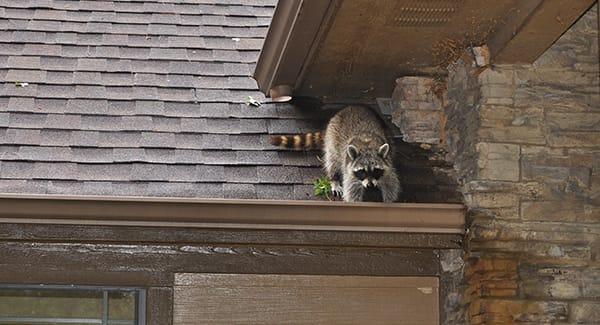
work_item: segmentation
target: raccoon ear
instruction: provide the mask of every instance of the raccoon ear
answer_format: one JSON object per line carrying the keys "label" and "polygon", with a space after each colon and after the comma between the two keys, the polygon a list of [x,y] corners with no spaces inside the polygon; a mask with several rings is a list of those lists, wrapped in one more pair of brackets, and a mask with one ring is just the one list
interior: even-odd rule
{"label": "raccoon ear", "polygon": [[386,143],[381,146],[380,146],[378,150],[378,154],[383,158],[386,158],[389,152],[390,147],[388,143]]}
{"label": "raccoon ear", "polygon": [[348,145],[347,149],[347,153],[349,157],[351,160],[355,160],[358,155],[358,149],[353,145]]}

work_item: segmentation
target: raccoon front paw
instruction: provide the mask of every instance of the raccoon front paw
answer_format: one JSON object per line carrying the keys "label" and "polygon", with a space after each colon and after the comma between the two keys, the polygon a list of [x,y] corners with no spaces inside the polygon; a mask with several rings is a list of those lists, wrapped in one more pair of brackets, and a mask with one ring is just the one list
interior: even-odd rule
{"label": "raccoon front paw", "polygon": [[340,197],[340,199],[343,195],[343,189],[339,182],[335,181],[332,181],[331,184],[332,193],[334,197]]}

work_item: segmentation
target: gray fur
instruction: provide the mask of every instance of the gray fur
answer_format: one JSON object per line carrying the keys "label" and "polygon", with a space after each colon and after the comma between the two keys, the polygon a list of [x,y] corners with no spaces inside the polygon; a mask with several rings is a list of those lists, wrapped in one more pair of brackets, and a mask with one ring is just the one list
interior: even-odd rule
{"label": "gray fur", "polygon": [[[324,138],[324,165],[327,175],[332,181],[332,189],[335,195],[341,195],[346,202],[361,201],[367,185],[373,185],[380,189],[384,202],[395,202],[401,189],[400,184],[392,160],[392,150],[391,143],[386,136],[383,124],[377,115],[366,107],[358,106],[349,106],[337,113],[328,123]],[[371,172],[376,168],[382,170],[382,175],[377,179],[370,176],[362,180],[356,177],[355,171],[361,169]]]}

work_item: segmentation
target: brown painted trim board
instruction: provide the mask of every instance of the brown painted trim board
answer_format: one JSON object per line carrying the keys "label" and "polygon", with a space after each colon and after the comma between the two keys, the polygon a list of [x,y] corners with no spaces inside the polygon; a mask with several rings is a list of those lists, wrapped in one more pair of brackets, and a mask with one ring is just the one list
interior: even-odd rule
{"label": "brown painted trim board", "polygon": [[0,223],[0,242],[5,241],[71,243],[96,243],[145,244],[209,244],[220,245],[225,244],[244,245],[294,245],[346,247],[382,247],[456,249],[461,247],[463,234],[370,232],[283,230],[224,229],[204,228],[160,227],[104,226],[44,224]]}
{"label": "brown painted trim board", "polygon": [[593,6],[596,0],[545,0],[540,3],[521,25],[515,30],[512,38],[500,49],[493,50],[493,54],[497,55],[491,59],[498,63],[532,63],[539,57],[588,10]]}
{"label": "brown painted trim board", "polygon": [[23,242],[0,242],[0,283],[30,283],[100,285],[119,285],[153,287],[173,286],[173,273],[234,273],[257,274],[295,274],[318,275],[439,276],[441,271],[436,250],[430,249],[396,248],[371,248],[259,245],[197,245],[173,244],[169,245],[139,244],[134,245],[116,244],[43,243]]}
{"label": "brown painted trim board", "polygon": [[[310,58],[312,50],[317,42],[319,33],[326,21],[332,5],[332,0],[287,0],[278,2],[265,42],[260,54],[253,77],[256,79],[260,90],[269,95],[269,90],[275,86],[282,85],[295,86],[304,64]],[[286,44],[302,44],[301,47],[290,48]]]}

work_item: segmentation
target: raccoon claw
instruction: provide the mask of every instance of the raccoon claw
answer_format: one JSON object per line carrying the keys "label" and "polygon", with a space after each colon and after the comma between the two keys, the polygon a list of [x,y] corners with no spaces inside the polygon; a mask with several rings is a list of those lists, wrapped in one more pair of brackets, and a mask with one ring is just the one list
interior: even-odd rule
{"label": "raccoon claw", "polygon": [[336,182],[332,182],[331,187],[333,196],[336,197],[341,197],[343,196],[343,192],[342,188],[340,184]]}

